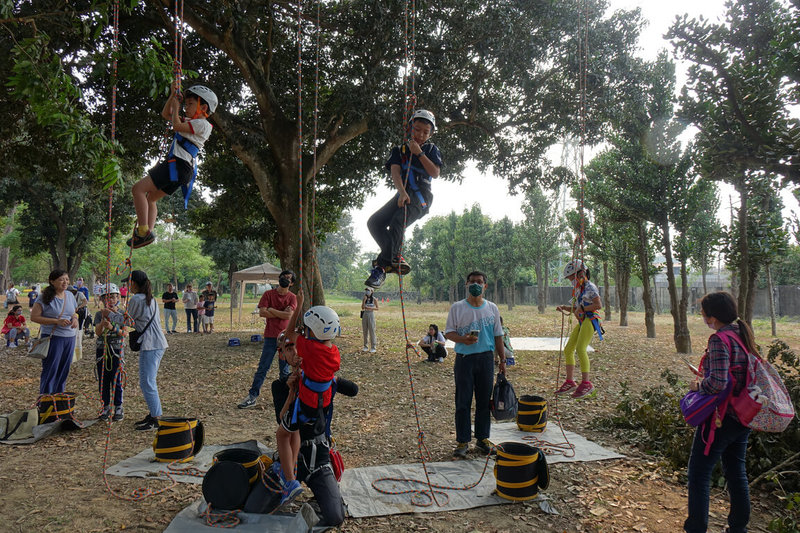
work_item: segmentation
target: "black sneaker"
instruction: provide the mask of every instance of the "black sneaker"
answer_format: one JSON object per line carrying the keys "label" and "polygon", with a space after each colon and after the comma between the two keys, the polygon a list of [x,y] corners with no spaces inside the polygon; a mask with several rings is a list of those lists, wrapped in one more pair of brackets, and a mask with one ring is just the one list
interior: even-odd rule
{"label": "black sneaker", "polygon": [[469,443],[458,443],[456,447],[453,452],[453,457],[457,458],[466,459],[469,449]]}
{"label": "black sneaker", "polygon": [[98,419],[102,421],[107,421],[110,416],[111,410],[110,406],[104,406],[100,414],[98,415]]}
{"label": "black sneaker", "polygon": [[135,430],[139,431],[143,431],[158,428],[158,419],[148,414],[144,419],[134,424]]}
{"label": "black sneaker", "polygon": [[112,421],[120,421],[124,419],[124,411],[123,406],[120,405],[115,407],[113,416],[112,417]]}
{"label": "black sneaker", "polygon": [[392,270],[404,276],[408,274],[411,270],[410,266],[402,257],[398,257],[392,260]]}
{"label": "black sneaker", "polygon": [[372,271],[370,277],[365,281],[365,285],[377,289],[381,287],[385,280],[386,276],[384,269],[380,266],[376,266]]}
{"label": "black sneaker", "polygon": [[155,235],[151,231],[147,231],[149,232],[143,237],[138,235],[138,232],[134,234],[134,236],[126,241],[126,246],[136,249],[149,245],[155,241]]}
{"label": "black sneaker", "polygon": [[496,455],[496,451],[494,446],[489,439],[485,438],[484,439],[476,441],[475,447],[478,452],[483,455],[487,455],[491,453],[491,455]]}
{"label": "black sneaker", "polygon": [[240,403],[236,406],[240,409],[246,409],[251,408],[255,406],[257,401],[257,397],[248,394],[248,396]]}

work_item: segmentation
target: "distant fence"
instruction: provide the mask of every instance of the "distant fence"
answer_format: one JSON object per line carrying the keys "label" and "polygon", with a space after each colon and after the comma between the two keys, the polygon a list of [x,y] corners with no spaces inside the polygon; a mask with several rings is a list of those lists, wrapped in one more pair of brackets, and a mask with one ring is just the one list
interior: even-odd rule
{"label": "distant fence", "polygon": [[[775,312],[777,316],[800,316],[800,286],[791,285],[774,287]],[[552,307],[569,302],[572,292],[571,287],[549,287],[547,304]],[[757,289],[754,305],[754,317],[769,317],[768,293],[766,289]],[[651,292],[654,296],[654,303],[660,312],[668,313],[670,304],[668,288],[659,286],[655,291],[651,287]],[[517,289],[517,303],[532,305],[538,305],[537,290],[536,286],[526,286]],[[628,293],[628,309],[634,311],[643,311],[642,295],[643,291],[641,287],[631,287]],[[689,313],[698,312],[697,302],[703,295],[703,287],[690,287]],[[618,308],[617,292],[613,286],[610,295],[611,306]],[[708,291],[726,290],[730,291],[730,287],[714,287],[708,286]],[[602,295],[605,288],[599,287]]]}

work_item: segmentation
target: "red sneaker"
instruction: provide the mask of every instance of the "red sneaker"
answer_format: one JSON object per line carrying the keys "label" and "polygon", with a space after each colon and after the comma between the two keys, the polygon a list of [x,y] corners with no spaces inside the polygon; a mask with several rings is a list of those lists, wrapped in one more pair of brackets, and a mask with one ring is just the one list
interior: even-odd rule
{"label": "red sneaker", "polygon": [[574,391],[578,388],[577,384],[572,380],[566,380],[555,392],[555,394],[563,394],[570,393]]}
{"label": "red sneaker", "polygon": [[575,399],[580,399],[584,398],[593,397],[596,393],[595,389],[593,385],[590,381],[582,381],[581,383],[574,392],[571,397]]}

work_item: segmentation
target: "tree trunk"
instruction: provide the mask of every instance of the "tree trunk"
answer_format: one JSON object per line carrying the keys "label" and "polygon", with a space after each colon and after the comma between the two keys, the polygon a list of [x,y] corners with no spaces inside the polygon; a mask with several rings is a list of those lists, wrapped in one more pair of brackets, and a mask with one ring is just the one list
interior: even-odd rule
{"label": "tree trunk", "polygon": [[701,269],[702,282],[703,288],[703,295],[708,294],[707,281],[707,276],[708,268],[704,266]]}
{"label": "tree trunk", "polygon": [[691,337],[688,325],[688,318],[687,314],[689,302],[689,293],[688,274],[686,265],[688,258],[681,255],[681,277],[682,283],[681,294],[681,298],[679,306],[679,315],[680,319],[679,330],[679,336],[681,343],[688,351],[684,353],[692,353]]}
{"label": "tree trunk", "polygon": [[661,314],[661,312],[659,293],[656,278],[656,273],[652,277],[652,283],[653,281],[652,290],[654,307],[656,316]]}
{"label": "tree trunk", "polygon": [[654,318],[654,312],[650,289],[649,271],[648,240],[646,224],[642,222],[637,223],[638,240],[637,253],[639,260],[639,264],[642,275],[642,282],[643,288],[642,297],[645,315],[646,334],[647,338],[656,338]]}
{"label": "tree trunk", "polygon": [[452,306],[455,301],[455,296],[456,288],[453,284],[449,286],[448,295],[448,300],[450,305]]}
{"label": "tree trunk", "polygon": [[[748,247],[747,224],[748,215],[747,206],[747,200],[748,192],[742,176],[736,188],[740,195],[740,206],[738,215],[739,231],[739,252],[740,256],[739,267],[739,283],[738,306],[741,315],[746,308],[749,297],[749,291],[751,291],[749,269],[749,252]],[[748,324],[751,321],[747,320]]]}
{"label": "tree trunk", "polygon": [[674,266],[670,238],[670,230],[668,220],[663,220],[661,224],[662,234],[662,243],[664,250],[666,264],[668,287],[668,291],[670,299],[670,312],[673,318],[673,337],[675,346],[678,353],[690,353],[690,346],[686,345],[686,340],[682,334],[680,328],[680,319],[679,304],[674,272]]}
{"label": "tree trunk", "polygon": [[740,316],[746,323],[752,327],[753,312],[754,308],[756,292],[756,286],[758,275],[758,270],[754,268],[750,268],[748,284],[748,295],[743,312],[741,307],[739,310]]}
{"label": "tree trunk", "polygon": [[[9,261],[10,251],[9,247],[0,247],[0,292],[5,293],[8,283],[12,281],[11,277]],[[7,215],[7,223],[3,228],[2,235],[5,236],[11,233],[14,228],[13,222],[16,209],[16,204],[10,208],[10,209]]]}
{"label": "tree trunk", "polygon": [[603,260],[602,266],[603,270],[604,286],[603,294],[604,316],[604,320],[609,321],[612,319],[611,305],[610,300],[610,283],[608,271],[608,262]]}
{"label": "tree trunk", "polygon": [[772,280],[770,264],[765,264],[765,271],[767,282],[767,287],[769,308],[771,323],[771,334],[774,338],[777,336],[776,323],[776,314],[774,294],[773,280]]}
{"label": "tree trunk", "polygon": [[619,312],[620,316],[619,321],[619,326],[628,326],[628,321],[627,316],[629,283],[630,275],[630,271],[628,270],[617,268],[616,273],[616,283],[619,305]]}
{"label": "tree trunk", "polygon": [[230,305],[232,309],[238,305],[238,296],[236,293],[233,281],[233,275],[238,269],[238,265],[234,263],[229,263],[228,278],[230,297]]}
{"label": "tree trunk", "polygon": [[535,261],[534,267],[537,280],[537,308],[539,314],[544,314],[546,310],[546,294],[545,281],[543,277],[542,260]]}

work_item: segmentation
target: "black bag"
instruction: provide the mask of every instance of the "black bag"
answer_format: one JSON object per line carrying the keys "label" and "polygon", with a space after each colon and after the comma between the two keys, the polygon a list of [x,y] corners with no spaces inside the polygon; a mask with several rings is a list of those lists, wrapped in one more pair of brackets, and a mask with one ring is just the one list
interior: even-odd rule
{"label": "black bag", "polygon": [[507,380],[505,374],[499,372],[492,392],[492,396],[490,404],[493,417],[497,420],[504,420],[513,419],[516,417],[518,406],[518,399],[512,386]]}
{"label": "black bag", "polygon": [[147,330],[150,326],[153,320],[157,313],[157,309],[153,313],[150,319],[143,330],[140,332],[137,330],[132,330],[129,335],[129,348],[133,351],[137,352],[141,350],[142,341],[142,337]]}

